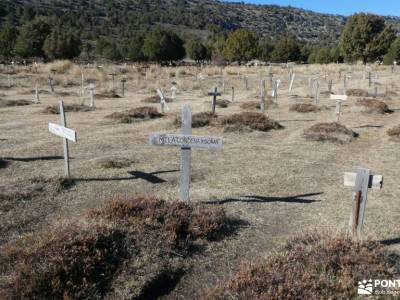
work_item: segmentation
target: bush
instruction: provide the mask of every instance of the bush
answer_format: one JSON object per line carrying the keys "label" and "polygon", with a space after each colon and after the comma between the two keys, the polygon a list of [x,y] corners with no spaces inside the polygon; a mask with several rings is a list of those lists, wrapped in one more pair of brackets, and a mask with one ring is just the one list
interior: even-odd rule
{"label": "bush", "polygon": [[290,111],[294,111],[302,113],[315,112],[319,110],[319,109],[316,105],[304,103],[299,103],[291,105],[289,109]]}
{"label": "bush", "polygon": [[362,108],[363,112],[370,113],[377,113],[382,114],[394,112],[388,108],[387,104],[381,101],[374,99],[358,99],[355,105]]}
{"label": "bush", "polygon": [[106,117],[106,118],[110,118],[118,121],[122,123],[131,123],[138,119],[140,120],[160,118],[164,116],[164,115],[158,112],[156,108],[144,106],[145,107],[140,107],[129,110],[126,111],[113,113],[107,116]]}
{"label": "bush", "polygon": [[[199,112],[201,113],[196,113],[192,115],[192,128],[198,128],[207,126],[211,125],[214,121],[216,121],[218,117],[216,114],[212,114],[212,112]],[[174,126],[181,127],[181,116],[179,115],[175,118],[174,122]]]}
{"label": "bush", "polygon": [[280,129],[284,127],[274,120],[268,118],[267,116],[262,113],[250,112],[245,112],[241,113],[235,114],[228,116],[221,119],[221,123],[225,128],[225,130],[232,131],[242,131],[248,129],[260,131],[268,131],[274,129]]}
{"label": "bush", "polygon": [[354,140],[358,135],[358,134],[338,123],[319,123],[312,126],[304,131],[304,136],[307,140],[316,141],[325,141],[336,142],[342,144],[350,142]]}

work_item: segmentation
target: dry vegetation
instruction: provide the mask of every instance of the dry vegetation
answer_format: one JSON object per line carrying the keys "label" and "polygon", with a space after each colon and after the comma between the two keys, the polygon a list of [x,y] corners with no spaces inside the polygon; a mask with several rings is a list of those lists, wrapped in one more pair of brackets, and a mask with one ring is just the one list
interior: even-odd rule
{"label": "dry vegetation", "polygon": [[163,114],[159,113],[157,109],[153,107],[149,107],[145,106],[144,107],[140,107],[128,110],[121,112],[116,112],[111,114],[105,117],[118,121],[120,123],[132,123],[138,120],[143,120],[154,119],[163,117]]}
{"label": "dry vegetation", "polygon": [[391,138],[396,139],[400,139],[400,126],[396,126],[387,130],[387,133]]}
{"label": "dry vegetation", "polygon": [[[164,276],[177,276],[184,271],[184,258],[190,256],[195,250],[194,243],[200,240],[209,241],[217,239],[230,232],[231,228],[223,210],[216,208],[205,208],[198,206],[191,206],[177,202],[169,204],[164,201],[149,197],[139,197],[132,199],[114,200],[107,203],[101,208],[91,210],[85,225],[73,225],[47,233],[42,233],[36,240],[24,239],[4,245],[1,252],[2,267],[11,275],[3,288],[4,296],[13,298],[68,299],[78,299],[104,297],[118,280],[119,274],[129,274],[129,283],[125,296],[147,300],[151,293],[158,293],[148,289],[149,286],[161,290],[171,283],[159,281]],[[144,274],[136,266],[154,265],[155,274]]]}
{"label": "dry vegetation", "polygon": [[293,111],[301,113],[306,113],[319,111],[321,109],[315,105],[307,103],[297,103],[290,106],[289,111]]}
{"label": "dry vegetation", "polygon": [[267,262],[260,264],[242,264],[234,277],[227,284],[220,287],[209,294],[208,299],[325,299],[353,299],[357,297],[356,289],[357,279],[384,278],[396,278],[400,275],[399,256],[388,253],[380,243],[356,240],[346,236],[318,235],[314,234],[296,238],[287,243],[285,247],[268,258]]}
{"label": "dry vegetation", "polygon": [[32,102],[27,100],[6,100],[0,99],[0,108],[7,107],[20,106],[24,106],[32,104]]}
{"label": "dry vegetation", "polygon": [[[87,112],[95,110],[93,109],[95,108],[85,105],[81,104],[77,104],[65,105],[64,103],[64,112]],[[60,114],[60,110],[59,105],[50,105],[52,106],[48,106],[42,110],[43,113],[48,114]]]}
{"label": "dry vegetation", "polygon": [[361,108],[363,112],[368,113],[377,113],[381,114],[390,113],[392,112],[389,108],[387,104],[382,101],[374,99],[358,99],[355,105]]}
{"label": "dry vegetation", "polygon": [[346,94],[349,96],[360,97],[368,97],[368,91],[361,89],[351,89],[347,90]]}
{"label": "dry vegetation", "polygon": [[246,131],[250,130],[263,131],[267,131],[275,129],[281,129],[284,127],[277,122],[269,118],[263,113],[249,112],[244,112],[242,113],[234,114],[229,116],[223,117],[220,121],[225,131]]}
{"label": "dry vegetation", "polygon": [[[141,102],[148,103],[160,103],[160,101],[161,101],[159,96],[155,95],[156,96],[151,96],[141,100]],[[172,98],[166,97],[165,98],[165,102],[169,103],[173,102]]]}
{"label": "dry vegetation", "polygon": [[304,136],[307,140],[316,141],[320,141],[324,142],[326,141],[340,143],[342,144],[351,142],[358,137],[358,134],[351,130],[347,128],[343,125],[338,123],[319,123],[312,126],[304,131]]}
{"label": "dry vegetation", "polygon": [[[192,115],[192,128],[198,128],[202,127],[209,126],[216,123],[217,121],[218,115],[211,112],[199,112],[201,113],[196,113]],[[174,125],[177,127],[181,127],[181,115],[177,115],[174,120]]]}

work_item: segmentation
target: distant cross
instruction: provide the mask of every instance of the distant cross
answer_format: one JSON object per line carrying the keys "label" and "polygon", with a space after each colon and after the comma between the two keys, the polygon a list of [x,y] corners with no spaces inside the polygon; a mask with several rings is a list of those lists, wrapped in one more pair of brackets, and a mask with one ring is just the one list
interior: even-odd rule
{"label": "distant cross", "polygon": [[231,101],[234,102],[234,98],[235,92],[234,86],[232,86],[231,90],[232,88]]}
{"label": "distant cross", "polygon": [[319,80],[315,80],[314,82],[315,88],[314,86],[315,97],[314,95],[315,99],[315,105],[319,105],[320,91],[320,82]]}
{"label": "distant cross", "polygon": [[381,189],[383,185],[383,175],[371,175],[370,169],[358,168],[356,173],[344,173],[344,186],[352,187],[354,188],[353,199],[353,207],[352,212],[350,217],[349,226],[353,235],[360,234],[364,224],[366,204],[367,200],[368,193],[368,189]]}
{"label": "distant cross", "polygon": [[217,96],[221,96],[221,93],[219,93],[217,87],[215,87],[213,92],[208,93],[209,96],[213,96],[212,103],[212,114],[215,114],[216,104]]}
{"label": "distant cross", "polygon": [[276,105],[278,101],[278,89],[281,81],[278,79],[274,81],[274,83],[272,93],[273,100]]}
{"label": "distant cross", "polygon": [[175,99],[176,95],[177,88],[175,84],[173,84],[171,88],[171,98],[174,99]]}
{"label": "distant cross", "polygon": [[90,107],[95,107],[94,92],[95,87],[93,83],[92,82],[89,86],[90,94]]}
{"label": "distant cross", "polygon": [[115,86],[115,79],[116,73],[114,72],[108,75],[111,76],[112,76],[112,89],[114,92]]}
{"label": "distant cross", "polygon": [[291,73],[289,86],[289,94],[293,93],[292,92],[293,85],[295,77],[295,73]]}
{"label": "distant cross", "polygon": [[163,92],[162,89],[157,89],[157,92],[160,98],[160,102],[161,110],[162,113],[165,113],[165,109],[167,111],[169,111],[169,108],[166,102],[166,100]]}
{"label": "distant cross", "polygon": [[347,95],[331,95],[330,98],[332,100],[336,100],[336,106],[335,110],[336,118],[336,122],[339,123],[340,121],[341,113],[341,109],[342,101],[347,101],[348,98]]}
{"label": "distant cross", "polygon": [[35,90],[35,95],[34,102],[36,103],[40,103],[39,92],[38,86],[36,83]]}
{"label": "distant cross", "polygon": [[198,136],[192,135],[192,113],[189,105],[184,105],[182,109],[182,123],[181,134],[152,134],[149,141],[150,145],[160,146],[181,147],[181,164],[180,168],[181,172],[180,177],[180,200],[184,202],[189,202],[190,198],[190,184],[191,162],[191,149],[193,148],[211,150],[220,150],[223,146],[223,140],[221,137],[203,136]]}
{"label": "distant cross", "polygon": [[67,126],[64,109],[64,105],[62,99],[59,104],[60,106],[59,110],[60,108],[61,125],[56,124],[52,123],[49,123],[49,131],[54,134],[63,138],[64,158],[65,170],[65,174],[67,178],[71,178],[70,177],[69,152],[68,141],[69,140],[73,142],[77,141],[76,133],[74,130],[67,128]]}
{"label": "distant cross", "polygon": [[265,111],[265,80],[261,80],[260,85],[260,109],[263,114]]}
{"label": "distant cross", "polygon": [[51,93],[55,94],[54,93],[54,90],[53,79],[50,75],[48,78],[48,80],[50,89]]}

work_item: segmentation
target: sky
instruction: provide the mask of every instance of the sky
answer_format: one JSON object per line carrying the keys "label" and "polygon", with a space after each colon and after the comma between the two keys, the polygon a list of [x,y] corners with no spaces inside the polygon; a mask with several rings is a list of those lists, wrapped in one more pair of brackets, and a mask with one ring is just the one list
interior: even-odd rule
{"label": "sky", "polygon": [[297,7],[318,12],[343,15],[347,16],[357,12],[366,12],[388,16],[400,16],[400,0],[321,0],[271,0],[244,0],[240,1],[236,0],[229,0],[229,2],[244,2],[258,4],[274,4],[284,6],[288,6]]}

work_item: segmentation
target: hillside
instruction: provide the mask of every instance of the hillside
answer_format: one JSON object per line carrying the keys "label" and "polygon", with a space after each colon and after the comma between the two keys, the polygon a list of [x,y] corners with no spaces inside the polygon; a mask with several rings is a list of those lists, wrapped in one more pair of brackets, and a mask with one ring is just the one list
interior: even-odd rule
{"label": "hillside", "polygon": [[[230,30],[241,27],[252,29],[265,36],[276,37],[285,32],[295,35],[300,40],[309,42],[336,41],[345,22],[345,16],[322,14],[291,7],[283,7],[272,5],[253,5],[241,3],[231,3],[208,0],[79,0],[72,1],[64,0],[53,1],[48,0],[3,0],[0,9],[0,18],[3,22],[11,22],[18,25],[19,19],[29,19],[36,14],[43,15],[56,15],[62,20],[81,30],[82,39],[92,39],[102,35],[110,35],[128,37],[138,30],[146,30],[150,27],[161,25],[172,28],[183,34],[193,34],[204,37],[215,31],[223,29]],[[389,22],[400,28],[400,18],[388,18]]]}

